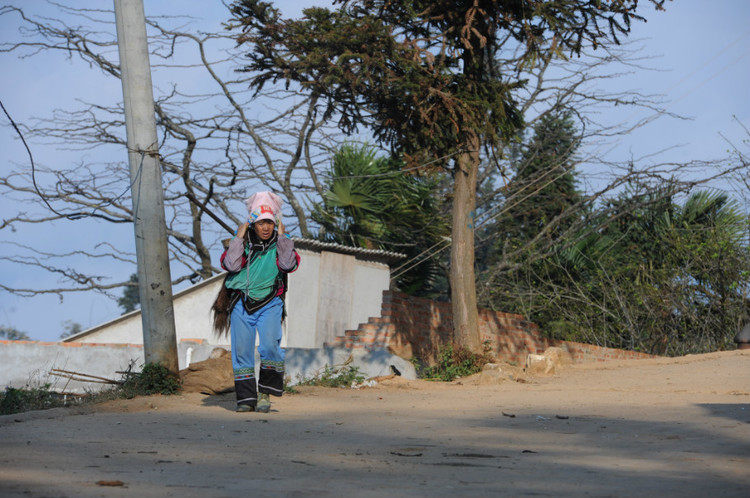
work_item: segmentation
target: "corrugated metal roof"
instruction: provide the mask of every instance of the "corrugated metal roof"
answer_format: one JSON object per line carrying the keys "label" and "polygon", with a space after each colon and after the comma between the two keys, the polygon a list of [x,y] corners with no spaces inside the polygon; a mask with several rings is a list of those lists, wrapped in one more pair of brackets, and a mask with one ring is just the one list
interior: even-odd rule
{"label": "corrugated metal roof", "polygon": [[336,243],[324,242],[312,239],[291,237],[295,244],[295,248],[313,251],[328,251],[345,254],[350,254],[362,259],[387,263],[396,262],[405,259],[407,255],[400,253],[382,250],[370,249],[341,245]]}

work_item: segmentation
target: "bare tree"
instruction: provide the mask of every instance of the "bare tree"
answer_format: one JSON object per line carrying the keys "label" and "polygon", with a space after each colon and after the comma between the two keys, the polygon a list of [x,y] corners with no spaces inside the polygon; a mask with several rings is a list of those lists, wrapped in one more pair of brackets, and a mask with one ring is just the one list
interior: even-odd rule
{"label": "bare tree", "polygon": [[[336,143],[319,116],[315,97],[301,98],[292,88],[276,88],[260,94],[250,94],[246,76],[233,72],[234,41],[216,28],[217,33],[202,33],[191,27],[192,20],[181,15],[148,19],[149,43],[155,83],[155,106],[164,179],[165,202],[171,258],[180,269],[173,270],[174,284],[205,279],[218,271],[210,257],[226,234],[189,197],[194,198],[234,226],[240,223],[244,208],[240,202],[251,189],[267,189],[279,193],[288,201],[289,227],[305,236],[311,235],[305,214],[311,198],[317,198],[322,189],[318,171]],[[0,230],[58,220],[98,220],[110,223],[132,223],[128,167],[123,150],[126,144],[122,103],[94,102],[81,95],[77,109],[59,109],[30,123],[13,123],[20,137],[30,144],[43,144],[81,153],[77,164],[34,165],[33,158],[0,177],[0,192],[25,204],[14,213],[4,213]],[[58,52],[61,57],[76,58],[112,78],[119,78],[113,11],[80,9],[54,4],[59,10],[59,20],[27,15],[23,7],[3,6],[0,15],[13,19],[19,28],[14,40],[0,44],[0,52],[5,57],[31,57],[43,52]],[[0,285],[6,291],[22,295],[97,290],[106,293],[128,282],[107,282],[104,275],[92,275],[81,269],[71,269],[66,261],[72,254],[56,254],[43,248],[14,244],[19,253],[3,259],[16,264],[37,266],[60,276],[61,285],[53,289]],[[134,264],[135,256],[103,240],[93,248],[76,251],[76,255]],[[118,160],[93,160],[84,155],[94,150]]]}

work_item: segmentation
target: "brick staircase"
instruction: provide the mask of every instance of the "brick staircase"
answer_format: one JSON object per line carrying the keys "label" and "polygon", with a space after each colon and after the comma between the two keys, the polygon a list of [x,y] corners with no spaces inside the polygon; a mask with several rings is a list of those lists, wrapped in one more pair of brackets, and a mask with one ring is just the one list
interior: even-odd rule
{"label": "brick staircase", "polygon": [[391,321],[389,317],[370,317],[367,323],[361,323],[357,329],[353,330],[346,330],[343,336],[337,336],[331,341],[324,344],[325,347],[332,347],[352,349],[364,349],[366,350],[381,349],[386,347],[395,333],[395,325]]}

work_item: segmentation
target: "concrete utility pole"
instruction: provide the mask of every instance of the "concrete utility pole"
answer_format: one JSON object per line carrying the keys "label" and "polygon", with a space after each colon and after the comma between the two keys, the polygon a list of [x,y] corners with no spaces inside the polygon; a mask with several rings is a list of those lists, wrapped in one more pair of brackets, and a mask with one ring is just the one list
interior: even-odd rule
{"label": "concrete utility pole", "polygon": [[132,190],[135,236],[145,355],[146,363],[160,363],[174,373],[178,371],[178,364],[172,292],[160,165],[144,8],[142,0],[114,0],[117,33],[126,122],[127,142]]}

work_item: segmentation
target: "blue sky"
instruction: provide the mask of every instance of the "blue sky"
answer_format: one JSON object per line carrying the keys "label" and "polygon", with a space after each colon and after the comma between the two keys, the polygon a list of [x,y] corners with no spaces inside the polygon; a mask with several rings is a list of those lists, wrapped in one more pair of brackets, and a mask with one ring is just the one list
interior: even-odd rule
{"label": "blue sky", "polygon": [[633,134],[627,141],[627,146],[642,148],[647,152],[669,146],[680,146],[671,157],[675,160],[706,159],[722,158],[728,147],[722,135],[739,145],[745,133],[737,123],[734,117],[747,126],[750,112],[750,3],[740,0],[718,0],[710,3],[697,0],[678,0],[667,3],[665,12],[650,15],[647,23],[636,24],[632,38],[646,39],[648,54],[657,58],[651,63],[658,72],[639,73],[632,77],[636,88],[640,87],[651,93],[664,95],[668,110],[690,118],[686,121],[664,120]]}
{"label": "blue sky", "polygon": [[[631,39],[642,40],[642,55],[647,56],[651,71],[637,71],[617,82],[619,87],[662,96],[670,111],[691,118],[687,120],[662,118],[622,139],[608,152],[614,161],[629,157],[642,157],[667,149],[659,159],[678,162],[724,158],[732,143],[738,146],[747,138],[743,125],[750,128],[750,3],[745,0],[678,0],[666,4],[667,12],[655,12],[646,2],[642,4],[648,23],[635,23]],[[90,101],[114,102],[121,98],[121,84],[59,54],[20,60],[13,55],[0,54],[0,98],[16,122],[29,122],[33,116],[48,116],[54,108],[75,109],[76,98]],[[11,326],[27,333],[35,340],[55,341],[63,329],[62,323],[69,320],[88,327],[116,317],[122,312],[115,302],[95,294],[67,295],[61,300],[55,296],[23,298],[0,292],[0,325]],[[0,230],[0,254],[10,252],[7,243],[15,242],[55,251],[69,251],[89,242],[92,231],[124,246],[132,246],[132,227],[85,222],[69,222],[48,226],[26,227],[15,232]],[[146,0],[146,15],[168,12],[179,4],[182,13],[200,18],[208,30],[227,17],[219,0]],[[0,115],[0,149],[4,152],[0,167],[6,174],[15,164],[28,165],[28,156],[4,117]],[[57,284],[56,277],[29,271],[26,267],[0,262],[0,277],[4,282],[51,287]],[[95,159],[95,151],[60,151],[45,144],[31,143],[35,162],[52,168],[58,161],[79,162],[82,158]],[[135,268],[125,264],[112,268],[111,264],[97,268],[97,261],[84,261],[88,267],[113,278],[126,278]],[[309,1],[287,1],[281,3],[288,15],[295,15],[302,6],[316,4]],[[43,13],[53,10],[42,0],[28,0],[18,3]],[[0,20],[0,33],[15,32],[14,19],[4,15]],[[0,213],[18,209],[17,200],[0,198]],[[102,5],[102,1],[80,0],[75,5]],[[642,110],[626,117],[634,120],[648,116]]]}

